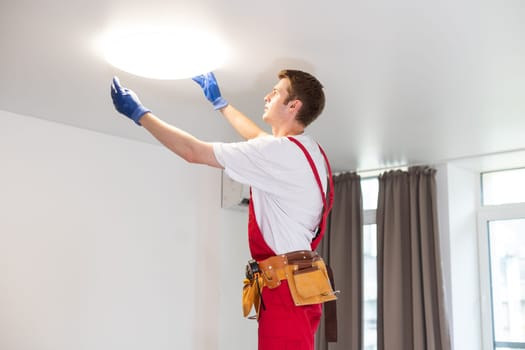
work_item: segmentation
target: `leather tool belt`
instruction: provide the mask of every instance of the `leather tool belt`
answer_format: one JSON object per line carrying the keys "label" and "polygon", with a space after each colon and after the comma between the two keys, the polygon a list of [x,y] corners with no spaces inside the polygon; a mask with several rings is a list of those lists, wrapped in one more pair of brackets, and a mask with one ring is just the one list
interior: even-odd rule
{"label": "leather tool belt", "polygon": [[247,317],[253,306],[257,314],[254,318],[258,318],[260,306],[265,307],[262,298],[262,290],[265,286],[271,289],[278,287],[282,280],[287,280],[292,297],[296,306],[324,303],[325,302],[337,299],[328,275],[327,269],[323,260],[316,252],[308,251],[298,251],[275,256],[259,262],[254,260],[250,260],[246,268],[246,279],[244,280],[243,297],[243,312],[245,317]]}

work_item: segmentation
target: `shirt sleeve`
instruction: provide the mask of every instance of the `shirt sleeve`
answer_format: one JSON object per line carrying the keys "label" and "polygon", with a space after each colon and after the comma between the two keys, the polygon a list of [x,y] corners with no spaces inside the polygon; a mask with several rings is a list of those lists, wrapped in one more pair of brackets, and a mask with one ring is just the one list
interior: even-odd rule
{"label": "shirt sleeve", "polygon": [[293,185],[293,177],[291,174],[299,168],[297,162],[303,161],[304,156],[299,155],[300,150],[288,140],[284,138],[277,138],[270,135],[245,141],[236,143],[214,143],[213,148],[217,160],[224,168],[227,175],[234,180],[241,183],[246,184],[270,193],[278,193]]}

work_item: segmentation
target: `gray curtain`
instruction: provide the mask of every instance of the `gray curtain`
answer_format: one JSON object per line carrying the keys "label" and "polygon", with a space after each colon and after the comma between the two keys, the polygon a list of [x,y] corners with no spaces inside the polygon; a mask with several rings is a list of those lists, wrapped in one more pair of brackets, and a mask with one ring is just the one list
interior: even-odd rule
{"label": "gray curtain", "polygon": [[391,171],[379,176],[379,193],[377,213],[378,275],[378,350],[447,350],[451,348],[448,323],[445,312],[443,283],[437,222],[435,170],[427,167],[412,167],[407,171]]}
{"label": "gray curtain", "polygon": [[[338,341],[334,343],[328,342],[325,336],[325,324],[323,319],[316,338],[316,350],[362,350],[362,344],[362,223],[362,202],[360,178],[356,173],[344,173],[334,176],[334,205],[329,219],[326,233],[318,248],[318,252],[332,268],[335,282],[335,289],[340,291],[337,302],[337,325]],[[325,314],[330,305],[325,304]]]}

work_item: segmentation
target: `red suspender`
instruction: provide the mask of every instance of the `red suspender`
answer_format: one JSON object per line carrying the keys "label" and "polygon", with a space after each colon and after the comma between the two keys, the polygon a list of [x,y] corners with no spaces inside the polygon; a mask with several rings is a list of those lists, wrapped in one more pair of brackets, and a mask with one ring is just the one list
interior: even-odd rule
{"label": "red suspender", "polygon": [[321,221],[319,225],[319,230],[317,235],[314,239],[311,244],[312,250],[315,250],[325,232],[327,218],[330,211],[332,209],[334,197],[334,188],[331,168],[327,156],[319,144],[318,146],[325,160],[327,168],[328,178],[328,188],[327,188],[329,195],[327,204],[326,194],[323,189],[320,177],[314,162],[311,156],[302,143],[301,143],[296,139],[292,137],[288,137],[288,139],[296,144],[303,152],[308,161],[313,172],[317,183],[321,192],[323,200],[323,215]]}

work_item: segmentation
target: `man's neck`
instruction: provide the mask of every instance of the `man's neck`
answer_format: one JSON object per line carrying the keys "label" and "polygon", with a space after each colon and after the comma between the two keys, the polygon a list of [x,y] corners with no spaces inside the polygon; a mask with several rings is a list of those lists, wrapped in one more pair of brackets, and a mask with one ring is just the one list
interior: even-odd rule
{"label": "man's neck", "polygon": [[272,132],[273,136],[278,137],[295,136],[303,134],[305,128],[301,126],[297,125],[295,127],[283,128],[272,128]]}

